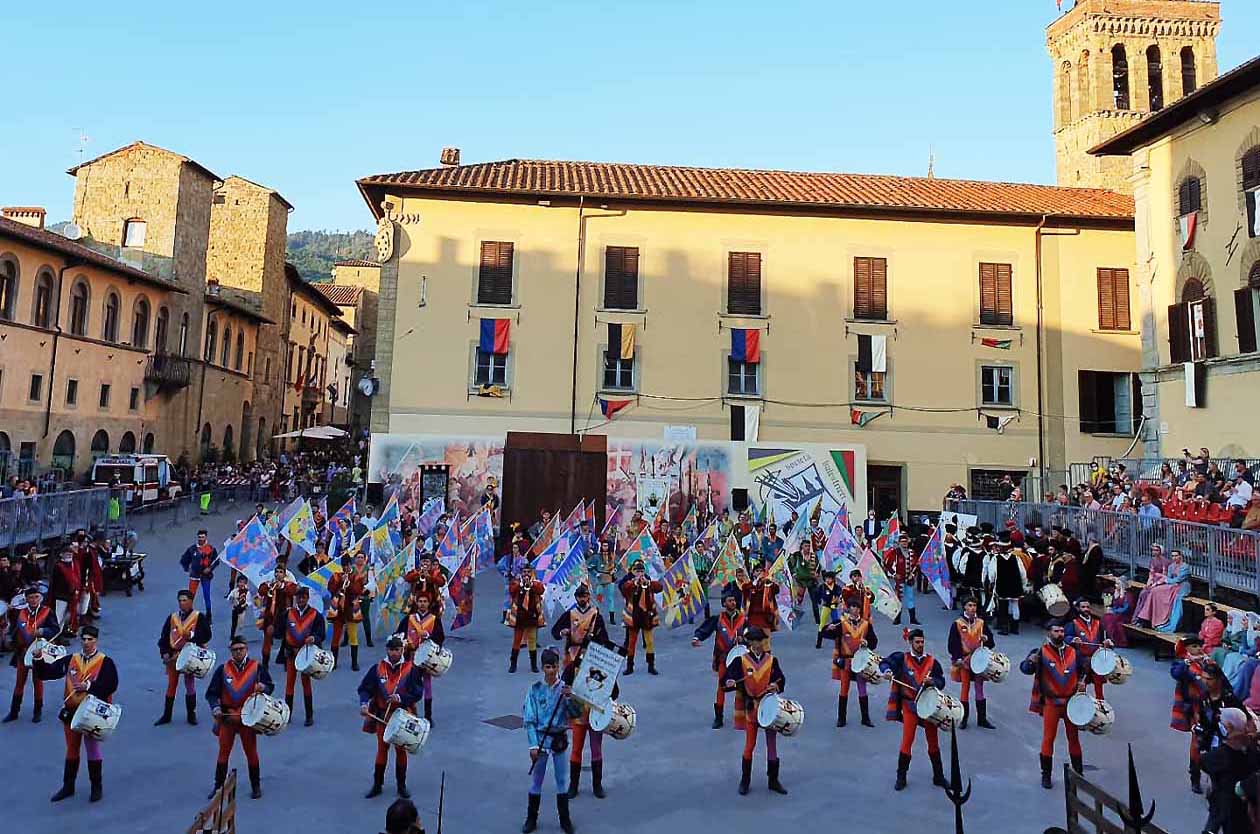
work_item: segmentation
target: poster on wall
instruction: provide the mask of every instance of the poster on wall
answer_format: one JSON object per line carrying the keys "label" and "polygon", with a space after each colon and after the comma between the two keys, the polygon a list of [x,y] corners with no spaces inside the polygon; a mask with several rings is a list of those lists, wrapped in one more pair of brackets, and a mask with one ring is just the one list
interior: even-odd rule
{"label": "poster on wall", "polygon": [[651,441],[609,438],[608,445],[607,503],[614,511],[625,508],[631,510],[617,514],[617,523],[623,530],[627,527],[635,509],[642,511],[650,521],[659,510],[667,510],[670,522],[681,522],[691,506],[715,513],[729,504],[731,473],[731,455],[727,444],[666,443]]}
{"label": "poster on wall", "polygon": [[855,450],[802,450],[750,447],[747,451],[747,467],[754,485],[749,494],[759,506],[769,504],[774,519],[782,526],[794,510],[805,520],[820,500],[822,525],[826,530],[842,505],[853,509],[857,475]]}
{"label": "poster on wall", "polygon": [[401,487],[400,506],[421,507],[425,497],[422,482],[422,466],[436,464],[446,466],[449,474],[447,485],[446,511],[467,518],[479,509],[490,477],[502,480],[504,439],[382,434],[373,434],[371,442],[369,461],[369,481],[373,483],[393,484]]}

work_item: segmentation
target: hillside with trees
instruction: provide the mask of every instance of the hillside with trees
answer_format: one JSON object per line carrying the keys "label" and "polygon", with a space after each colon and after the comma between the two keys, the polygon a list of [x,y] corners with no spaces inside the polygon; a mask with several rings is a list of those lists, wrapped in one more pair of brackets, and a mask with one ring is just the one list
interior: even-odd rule
{"label": "hillside with trees", "polygon": [[314,230],[292,232],[288,236],[288,248],[287,257],[306,281],[321,282],[330,280],[333,266],[337,261],[352,259],[374,260],[373,232],[368,231],[353,231],[349,232]]}

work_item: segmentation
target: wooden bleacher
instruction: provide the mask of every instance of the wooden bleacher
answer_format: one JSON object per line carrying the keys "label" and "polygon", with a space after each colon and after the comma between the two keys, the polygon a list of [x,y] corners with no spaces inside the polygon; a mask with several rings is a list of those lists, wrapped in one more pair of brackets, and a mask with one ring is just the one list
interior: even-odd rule
{"label": "wooden bleacher", "polygon": [[[1179,624],[1183,630],[1176,632],[1164,632],[1130,623],[1124,625],[1127,634],[1137,641],[1153,641],[1156,661],[1163,659],[1165,650],[1168,658],[1174,657],[1177,643],[1183,638],[1198,633],[1197,628],[1202,623],[1204,605],[1214,604],[1218,611],[1227,615],[1232,612],[1245,610],[1216,601],[1191,595],[1183,600],[1182,622]],[[1129,580],[1128,589],[1140,591],[1146,587],[1146,583],[1138,580]],[[1094,610],[1100,616],[1105,613],[1101,606],[1095,605]],[[1188,631],[1187,626],[1195,629]]]}

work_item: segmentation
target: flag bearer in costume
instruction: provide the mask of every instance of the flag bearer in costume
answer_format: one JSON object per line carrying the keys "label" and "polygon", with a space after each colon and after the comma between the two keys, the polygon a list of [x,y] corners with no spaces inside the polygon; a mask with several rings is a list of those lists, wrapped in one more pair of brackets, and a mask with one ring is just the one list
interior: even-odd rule
{"label": "flag bearer in costume", "polygon": [[[724,688],[736,691],[735,727],[745,731],[745,742],[741,763],[741,778],[738,792],[743,796],[749,792],[752,762],[759,729],[757,715],[759,703],[765,695],[784,692],[786,680],[777,659],[770,652],[769,634],[760,628],[750,627],[745,634],[750,652],[733,660],[726,668],[724,675]],[[772,792],[784,794],[788,792],[779,781],[780,763],[777,752],[777,733],[769,729],[764,730],[766,740],[768,787]]]}
{"label": "flag bearer in costume", "polygon": [[357,689],[360,705],[360,714],[364,717],[362,731],[376,736],[376,753],[372,786],[364,798],[373,798],[381,794],[391,745],[395,755],[395,770],[398,796],[407,799],[410,795],[406,783],[408,759],[406,749],[386,743],[382,737],[393,710],[401,709],[414,713],[415,702],[423,695],[422,675],[404,655],[404,640],[396,634],[386,642],[387,656],[369,668],[363,677]]}
{"label": "flag bearer in costume", "polygon": [[1094,698],[1102,699],[1104,678],[1093,672],[1090,666],[1092,656],[1101,647],[1114,648],[1113,642],[1105,635],[1101,619],[1093,616],[1092,608],[1088,599],[1081,597],[1076,602],[1076,616],[1065,626],[1065,640],[1073,646],[1082,660],[1082,667],[1086,680],[1093,682]]}
{"label": "flag bearer in costume", "polygon": [[586,644],[591,641],[603,644],[610,643],[606,625],[600,611],[591,604],[591,590],[584,584],[578,587],[575,592],[576,604],[557,619],[552,628],[552,638],[565,640],[564,660],[566,665],[576,664]]}
{"label": "flag bearer in costume", "polygon": [[[298,651],[307,645],[321,646],[326,638],[326,624],[323,615],[309,604],[309,587],[301,586],[297,589],[294,605],[289,608],[285,618],[284,647],[286,675],[285,700],[292,712],[297,673],[295,664]],[[302,674],[302,680],[305,714],[305,726],[313,725],[313,695],[310,675]]]}
{"label": "flag bearer in costume", "polygon": [[1033,684],[1030,711],[1041,715],[1043,724],[1040,758],[1042,788],[1053,788],[1051,776],[1054,746],[1059,723],[1063,722],[1072,766],[1078,774],[1083,772],[1083,759],[1078,730],[1067,718],[1067,703],[1072,696],[1085,690],[1085,666],[1082,658],[1076,650],[1065,642],[1065,630],[1061,620],[1052,620],[1047,629],[1047,640],[1041,647],[1030,652],[1020,665],[1020,671],[1033,677]]}
{"label": "flag bearer in costume", "polygon": [[[155,726],[170,724],[180,675],[175,668],[176,661],[185,644],[191,643],[205,649],[211,639],[211,629],[208,619],[193,608],[193,592],[181,589],[177,594],[178,610],[167,617],[164,621],[157,644],[160,656],[165,667],[167,682],[163,715],[155,722]],[[186,715],[188,724],[197,725],[195,679],[191,673],[184,673]]]}
{"label": "flag bearer in costume", "polygon": [[42,717],[44,685],[41,678],[25,665],[25,655],[31,643],[38,639],[53,640],[59,633],[58,622],[52,609],[43,603],[43,596],[37,587],[32,586],[25,591],[26,608],[9,614],[12,620],[11,658],[10,665],[16,667],[16,678],[9,712],[2,722],[8,723],[18,719],[22,703],[27,677],[31,679],[34,699],[32,722],[39,723]]}
{"label": "flag bearer in costume", "polygon": [[521,569],[519,579],[514,578],[510,581],[509,590],[512,602],[505,619],[506,624],[513,628],[513,639],[508,672],[515,673],[522,642],[527,643],[532,672],[538,672],[537,634],[538,628],[546,624],[542,606],[542,600],[545,588],[542,582],[536,580],[534,568],[526,563]]}
{"label": "flag bearer in costume", "polygon": [[1179,648],[1185,655],[1171,665],[1170,674],[1176,683],[1172,707],[1170,727],[1180,732],[1191,733],[1189,748],[1189,769],[1191,787],[1194,793],[1202,793],[1199,740],[1190,730],[1199,722],[1201,703],[1207,693],[1203,680],[1205,669],[1211,666],[1214,673],[1219,674],[1219,667],[1203,653],[1203,641],[1196,635],[1190,635],[1182,640]]}
{"label": "flag bearer in costume", "polygon": [[767,565],[761,561],[752,566],[752,581],[743,587],[744,604],[750,628],[755,627],[769,634],[776,630],[778,618],[777,599],[779,585],[766,576]]}
{"label": "flag bearer in costume", "polygon": [[329,582],[330,599],[326,609],[326,617],[333,627],[331,649],[336,664],[340,648],[347,641],[350,648],[352,671],[359,671],[359,625],[362,621],[362,601],[367,594],[369,577],[365,555],[359,552],[352,561],[348,555],[341,558],[342,570],[334,575]]}
{"label": "flag bearer in costume", "polygon": [[[431,610],[429,596],[422,595],[415,598],[416,609],[406,617],[399,634],[404,640],[404,654],[408,661],[413,660],[416,649],[427,640],[431,640],[441,647],[445,641],[444,628],[440,617]],[[424,703],[424,718],[432,723],[432,707],[433,701],[432,676],[416,668],[421,672]]]}
{"label": "flag bearer in costume", "polygon": [[[908,610],[910,624],[917,625],[915,588],[917,583],[918,569],[918,558],[912,550],[910,536],[900,535],[897,546],[888,550],[883,556],[884,570],[893,583],[904,608]],[[900,611],[893,623],[900,624]]]}
{"label": "flag bearer in costume", "polygon": [[631,574],[622,581],[620,591],[624,599],[623,622],[626,628],[626,661],[625,675],[633,674],[635,656],[639,634],[643,635],[649,674],[656,675],[654,633],[655,628],[659,626],[659,617],[656,607],[655,595],[662,592],[664,586],[658,581],[649,579],[642,561],[637,559],[631,567]]}
{"label": "flag bearer in costume", "polygon": [[743,633],[747,625],[747,620],[739,605],[739,595],[733,590],[723,592],[722,601],[722,609],[718,615],[707,618],[695,632],[691,643],[693,647],[697,647],[711,635],[715,636],[712,658],[712,668],[717,677],[717,688],[715,697],[713,729],[722,728],[724,721],[723,715],[726,696],[726,688],[724,684],[724,674],[726,670],[726,656],[735,646],[743,642]]}
{"label": "flag bearer in costume", "polygon": [[251,790],[251,798],[257,799],[262,796],[259,758],[257,752],[257,732],[241,723],[241,712],[247,700],[256,694],[270,695],[275,689],[265,663],[248,658],[248,644],[239,635],[230,641],[231,658],[214,671],[204,697],[211,709],[214,722],[213,732],[218,736],[218,750],[214,785],[208,799],[224,784],[233,747],[238,736],[247,761]]}
{"label": "flag bearer in costume", "polygon": [[525,566],[529,564],[528,558],[524,555],[528,546],[527,542],[516,532],[510,547],[510,553],[499,559],[495,564],[496,570],[505,578],[504,591],[503,615],[505,624],[507,614],[512,608],[513,595],[511,589],[511,584],[513,580],[521,575]]}
{"label": "flag bearer in costume", "polygon": [[526,834],[536,830],[543,783],[549,761],[554,769],[557,811],[561,829],[568,834],[573,834],[574,828],[569,816],[568,773],[563,757],[569,744],[567,733],[570,720],[580,714],[580,705],[571,696],[570,688],[560,678],[560,656],[555,650],[548,648],[542,654],[543,679],[532,684],[526,695],[523,708],[523,720],[528,739],[531,762],[530,776],[532,780],[528,795],[527,817],[521,831]]}
{"label": "flag bearer in costume", "polygon": [[948,648],[951,658],[951,680],[961,684],[961,699],[965,713],[959,727],[966,729],[970,715],[970,688],[974,684],[976,699],[977,726],[987,729],[997,729],[987,719],[987,702],[984,692],[984,679],[974,676],[969,665],[972,654],[981,647],[994,648],[995,642],[991,629],[985,620],[977,616],[978,604],[974,597],[963,601],[963,614],[951,624],[948,639]]}
{"label": "flag bearer in costume", "polygon": [[878,639],[869,616],[869,608],[857,604],[846,609],[845,614],[836,622],[825,627],[822,636],[835,641],[831,677],[840,682],[836,727],[844,727],[847,723],[848,698],[851,681],[856,681],[862,726],[874,727],[870,718],[866,679],[859,675],[855,678],[852,666],[852,658],[861,647],[873,650],[877,647]]}
{"label": "flag bearer in costume", "polygon": [[817,590],[817,595],[820,614],[818,624],[818,631],[816,637],[816,649],[821,649],[824,636],[824,631],[842,611],[844,606],[841,587],[837,584],[835,571],[825,571],[822,575],[822,581]]}
{"label": "flag bearer in costume", "polygon": [[36,673],[46,680],[65,679],[65,700],[59,715],[62,721],[65,744],[65,758],[62,787],[51,798],[51,802],[58,802],[74,795],[80,760],[80,747],[86,752],[90,785],[90,802],[98,802],[102,797],[102,754],[100,742],[90,736],[73,731],[70,726],[76,710],[88,695],[110,703],[118,685],[118,675],[114,661],[98,649],[98,628],[88,625],[80,630],[81,651],[67,656],[53,663],[37,658]]}
{"label": "flag bearer in costume", "polygon": [[820,630],[824,624],[821,620],[817,589],[820,581],[820,566],[808,540],[802,543],[799,552],[789,557],[789,563],[792,573],[794,585],[794,604],[800,608],[807,593],[816,625]]}
{"label": "flag bearer in costume", "polygon": [[[578,795],[584,746],[588,737],[590,741],[592,788],[593,795],[600,800],[606,797],[602,782],[603,770],[603,757],[602,750],[603,732],[591,728],[589,722],[590,708],[578,701],[579,713],[571,719],[570,725],[573,735],[569,763],[569,784],[567,795],[570,800]],[[590,640],[577,645],[573,659],[565,661],[561,678],[565,686],[571,687],[576,678],[579,663]],[[615,683],[610,697],[616,701],[620,696],[619,684]]]}
{"label": "flag bearer in costume", "polygon": [[218,552],[208,541],[207,529],[199,529],[196,535],[196,542],[188,547],[181,557],[180,562],[181,567],[189,576],[188,590],[196,595],[198,588],[202,589],[203,602],[206,613],[206,618],[209,622],[212,615],[211,605],[213,570],[218,557]]}
{"label": "flag bearer in costume", "polygon": [[942,787],[946,785],[940,753],[937,726],[920,722],[916,709],[916,699],[923,689],[929,687],[944,690],[945,682],[941,665],[932,655],[927,653],[922,629],[916,628],[903,632],[910,645],[910,652],[894,652],[882,660],[880,668],[892,683],[887,706],[886,720],[902,722],[902,734],[894,789],[900,791],[906,787],[908,770],[912,757],[912,748],[918,728],[922,725],[933,770],[933,784]]}
{"label": "flag bearer in costume", "polygon": [[283,635],[286,614],[298,586],[292,574],[287,569],[287,556],[280,555],[271,576],[260,584],[258,598],[256,606],[259,612],[258,625],[264,634],[262,649],[262,662],[266,665],[270,665],[272,642],[278,630]]}
{"label": "flag bearer in costume", "polygon": [[611,541],[601,540],[596,551],[588,551],[586,558],[588,575],[594,584],[593,591],[594,604],[601,612],[606,612],[606,623],[613,621],[618,593],[614,580],[616,568],[616,559]]}

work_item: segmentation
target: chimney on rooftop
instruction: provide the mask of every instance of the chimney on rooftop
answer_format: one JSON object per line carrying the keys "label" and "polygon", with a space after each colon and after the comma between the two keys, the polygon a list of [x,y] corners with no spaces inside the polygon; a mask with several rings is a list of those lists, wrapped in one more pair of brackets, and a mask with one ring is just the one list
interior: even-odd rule
{"label": "chimney on rooftop", "polygon": [[454,167],[460,165],[460,149],[455,147],[444,147],[441,152],[440,157],[440,164],[444,167]]}
{"label": "chimney on rooftop", "polygon": [[0,216],[42,230],[45,226],[46,210],[41,207],[2,207],[0,211]]}

